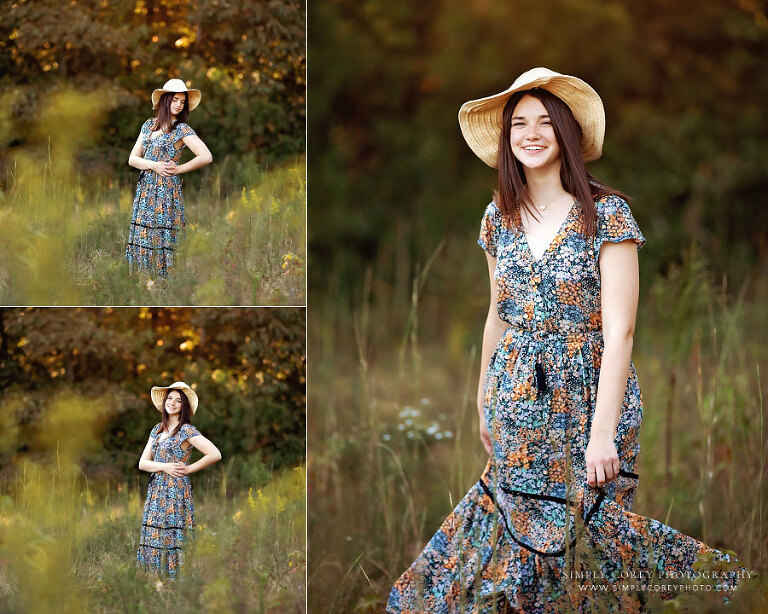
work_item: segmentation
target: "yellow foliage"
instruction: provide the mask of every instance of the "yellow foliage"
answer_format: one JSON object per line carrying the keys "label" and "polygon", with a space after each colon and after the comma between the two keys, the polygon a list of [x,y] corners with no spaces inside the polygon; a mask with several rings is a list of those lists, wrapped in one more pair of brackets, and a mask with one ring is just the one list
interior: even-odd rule
{"label": "yellow foliage", "polygon": [[[67,268],[69,249],[83,231],[84,225],[72,214],[85,204],[85,194],[77,178],[73,165],[77,152],[98,134],[105,110],[104,96],[82,94],[70,89],[64,89],[51,95],[38,115],[30,137],[31,142],[47,149],[48,159],[43,170],[39,161],[23,153],[16,154],[14,162],[13,182],[0,210],[0,263],[15,273],[11,281],[17,296],[23,296],[26,304],[79,304],[83,302]],[[6,94],[0,101],[0,147],[10,120],[6,103],[13,98]]]}
{"label": "yellow foliage", "polygon": [[51,466],[42,466],[21,460],[19,486],[8,524],[13,525],[13,530],[4,532],[0,547],[0,557],[13,569],[19,592],[22,597],[23,611],[53,611],[66,613],[92,610],[83,586],[71,577],[74,556],[73,547],[76,541],[84,540],[95,528],[94,523],[78,522],[78,510],[80,498],[75,480],[65,478],[76,474],[74,461],[68,457],[60,458]]}
{"label": "yellow foliage", "polygon": [[36,444],[45,450],[56,450],[63,455],[75,457],[83,454],[99,445],[97,434],[106,416],[110,402],[105,398],[89,400],[65,393],[52,401],[40,420],[40,428],[35,437]]}
{"label": "yellow foliage", "polygon": [[293,507],[299,506],[303,508],[305,500],[305,470],[303,466],[299,466],[291,471],[282,473],[262,488],[256,490],[254,497],[253,487],[250,487],[246,498],[247,508],[251,517],[268,514],[280,514]]}
{"label": "yellow foliage", "polygon": [[35,135],[43,142],[50,142],[55,157],[59,159],[59,163],[51,170],[54,175],[59,173],[62,179],[71,180],[71,164],[73,160],[73,154],[81,147],[92,140],[100,131],[100,124],[106,110],[105,103],[102,96],[80,93],[70,89],[65,89],[51,96],[39,115],[35,128]]}
{"label": "yellow foliage", "polygon": [[215,612],[215,613],[232,611],[231,596],[231,585],[228,579],[224,577],[219,577],[205,587],[202,598],[203,608],[206,612]]}
{"label": "yellow foliage", "polygon": [[218,542],[215,536],[208,532],[196,534],[194,540],[194,556],[202,558],[216,554],[218,550]]}
{"label": "yellow foliage", "polygon": [[11,402],[7,403],[0,414],[0,453],[13,451],[16,447],[16,443],[19,433],[19,426],[15,418],[15,415],[21,402],[17,399],[13,399]]}
{"label": "yellow foliage", "polygon": [[219,278],[211,278],[197,289],[196,300],[197,304],[206,305],[223,305],[228,304],[229,300],[224,280]]}
{"label": "yellow foliage", "polygon": [[10,138],[12,127],[12,117],[11,110],[19,98],[20,92],[14,89],[9,89],[0,96],[0,147],[4,147]]}

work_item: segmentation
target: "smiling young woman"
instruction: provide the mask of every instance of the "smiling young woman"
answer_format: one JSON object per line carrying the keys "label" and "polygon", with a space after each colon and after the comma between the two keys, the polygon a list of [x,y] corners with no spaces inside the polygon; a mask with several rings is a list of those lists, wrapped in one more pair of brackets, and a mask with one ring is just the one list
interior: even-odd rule
{"label": "smiling young woman", "polygon": [[[219,461],[222,455],[216,446],[201,434],[190,422],[198,407],[198,396],[185,382],[176,382],[167,387],[152,387],[151,396],[154,405],[162,414],[162,421],[154,426],[139,461],[139,469],[151,473],[143,514],[141,531],[136,561],[137,567],[150,573],[174,579],[178,576],[184,561],[184,541],[194,535],[195,519],[193,496],[189,474],[199,471]],[[204,456],[189,466],[192,446],[201,451]]]}
{"label": "smiling young woman", "polygon": [[[490,305],[485,324],[477,402],[481,441],[490,458],[481,477],[391,591],[387,608],[390,613],[624,611],[641,611],[648,595],[641,589],[611,592],[583,586],[583,578],[599,578],[610,584],[626,577],[662,578],[693,571],[698,558],[705,556],[722,565],[732,564],[729,556],[663,524],[630,512],[638,477],[635,471],[643,403],[631,355],[638,297],[638,251],[645,241],[623,194],[597,181],[584,166],[601,155],[605,121],[602,100],[584,80],[537,67],[521,75],[507,91],[462,105],[459,116],[462,133],[475,154],[498,171],[498,188],[482,219],[479,241],[486,253],[490,284]],[[734,586],[739,572],[720,581],[721,591]],[[662,597],[674,597],[671,587]]]}
{"label": "smiling young woman", "polygon": [[[200,104],[201,90],[189,89],[181,79],[171,79],[164,84],[163,88],[154,90],[151,97],[154,110],[158,111],[157,116],[146,121],[143,125],[129,157],[129,165],[141,171],[135,194],[126,255],[131,271],[144,268],[152,275],[166,277],[173,262],[173,252],[179,240],[179,234],[184,225],[184,199],[180,174],[195,170],[212,162],[212,156],[205,144],[186,122],[189,113]],[[184,164],[177,164],[187,146],[196,156]]]}

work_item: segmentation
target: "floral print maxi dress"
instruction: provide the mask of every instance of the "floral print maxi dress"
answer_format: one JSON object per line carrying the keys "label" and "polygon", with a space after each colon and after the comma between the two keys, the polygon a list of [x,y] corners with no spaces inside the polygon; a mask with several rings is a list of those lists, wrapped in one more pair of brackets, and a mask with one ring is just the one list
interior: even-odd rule
{"label": "floral print maxi dress", "polygon": [[[193,496],[189,476],[174,477],[162,472],[156,472],[151,475],[143,513],[140,540],[137,555],[137,566],[151,573],[172,578],[176,578],[183,561],[183,544],[187,530],[192,537],[195,525]],[[172,463],[177,462],[189,463],[192,447],[184,451],[180,445],[187,439],[201,433],[191,424],[183,424],[174,435],[161,440],[159,435],[161,424],[157,424],[152,430],[150,435],[153,439],[152,454],[154,462]]]}
{"label": "floral print maxi dress", "polygon": [[[585,240],[579,204],[575,202],[558,232],[540,260],[534,257],[521,230],[507,225],[494,202],[486,208],[478,243],[497,260],[494,278],[498,291],[498,314],[509,326],[499,341],[488,366],[483,409],[492,441],[492,456],[482,476],[447,519],[412,566],[395,583],[386,608],[391,613],[518,612],[604,611],[605,606],[623,612],[640,611],[649,593],[635,588],[606,591],[580,588],[585,578],[613,582],[634,578],[636,587],[653,576],[685,578],[701,553],[725,567],[730,557],[657,521],[630,512],[638,477],[635,471],[643,404],[633,363],[630,368],[615,441],[621,465],[621,475],[598,490],[587,485],[585,455],[594,410],[603,345],[601,328],[599,255],[602,243],[633,240],[639,249],[645,241],[624,199],[609,195],[595,201],[599,221],[594,239]],[[659,590],[663,599],[673,595]]]}
{"label": "floral print maxi dress", "polygon": [[[184,201],[180,176],[163,177],[150,170],[143,170],[140,174],[135,194],[126,255],[131,270],[146,269],[152,274],[165,277],[173,263],[173,251],[178,242],[180,230],[184,227]],[[178,162],[186,146],[182,143],[181,149],[176,149],[176,143],[187,136],[196,134],[186,123],[179,123],[169,132],[151,138],[155,118],[150,118],[142,126],[140,135],[145,159],[153,161]]]}

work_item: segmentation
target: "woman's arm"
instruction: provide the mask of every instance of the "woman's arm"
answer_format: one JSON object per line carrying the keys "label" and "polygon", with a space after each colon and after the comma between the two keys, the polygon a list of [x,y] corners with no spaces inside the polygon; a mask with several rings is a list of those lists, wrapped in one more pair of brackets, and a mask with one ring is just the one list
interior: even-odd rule
{"label": "woman's arm", "polygon": [[193,464],[189,465],[184,468],[184,474],[190,474],[201,470],[221,460],[221,454],[217,447],[208,439],[201,435],[196,435],[186,440],[205,455]]}
{"label": "woman's arm", "polygon": [[596,403],[586,455],[587,476],[590,487],[600,486],[618,476],[620,464],[614,441],[628,381],[639,290],[639,270],[636,243],[630,239],[616,243],[607,242],[602,245],[599,261],[601,280],[601,304],[604,347],[602,356]]}
{"label": "woman's arm", "polygon": [[498,341],[510,325],[499,318],[497,306],[498,294],[494,276],[497,260],[486,252],[490,283],[490,304],[484,328],[481,356],[481,366],[477,396],[477,408],[479,413],[481,441],[488,454],[492,454],[491,442],[484,415],[484,391],[488,364],[498,342]]}
{"label": "woman's arm", "polygon": [[181,165],[175,167],[175,172],[172,174],[180,174],[192,171],[211,163],[213,159],[212,155],[203,141],[196,134],[192,134],[182,138],[182,140],[195,155],[195,158]]}
{"label": "woman's arm", "polygon": [[139,462],[138,466],[140,470],[154,473],[167,470],[170,463],[166,463],[156,462],[152,460],[152,446],[153,438],[150,436],[141,456]]}
{"label": "woman's arm", "polygon": [[142,142],[143,135],[140,134],[135,143],[130,153],[128,163],[132,167],[141,170],[155,170],[156,162],[147,160],[143,157],[144,153]]}

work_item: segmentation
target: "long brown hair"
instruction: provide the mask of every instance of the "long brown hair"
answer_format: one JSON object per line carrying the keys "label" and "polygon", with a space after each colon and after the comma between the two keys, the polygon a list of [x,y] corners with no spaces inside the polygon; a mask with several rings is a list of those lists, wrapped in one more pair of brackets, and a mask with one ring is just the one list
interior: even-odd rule
{"label": "long brown hair", "polygon": [[508,100],[503,110],[501,131],[499,142],[498,188],[494,195],[494,200],[505,218],[511,220],[516,227],[522,224],[521,207],[525,207],[531,216],[538,217],[535,207],[531,201],[522,164],[514,156],[510,142],[511,125],[515,108],[524,95],[529,95],[541,101],[549,115],[560,150],[561,166],[560,177],[563,188],[577,199],[580,205],[583,217],[585,236],[594,236],[597,218],[594,199],[608,195],[616,195],[630,202],[629,198],[619,191],[599,182],[586,169],[581,152],[582,130],[570,109],[560,98],[545,89],[535,88],[514,93]]}
{"label": "long brown hair", "polygon": [[165,408],[165,404],[170,393],[174,391],[178,392],[181,396],[182,405],[178,424],[173,433],[169,433],[169,437],[175,435],[182,426],[190,423],[191,408],[188,397],[183,391],[171,388],[173,389],[167,389],[163,399],[161,432],[166,430],[169,420],[169,416]]}
{"label": "long brown hair", "polygon": [[[166,92],[162,94],[158,103],[158,113],[153,126],[152,131],[162,129],[163,132],[168,132],[179,123],[186,123],[189,113],[189,100],[187,92]],[[174,120],[170,109],[172,100],[177,93],[183,93],[185,98],[185,102],[183,107]]]}

